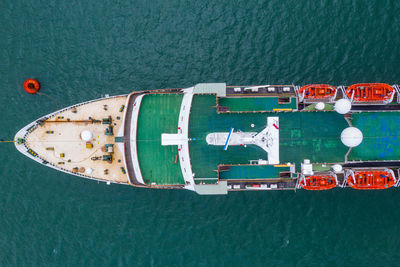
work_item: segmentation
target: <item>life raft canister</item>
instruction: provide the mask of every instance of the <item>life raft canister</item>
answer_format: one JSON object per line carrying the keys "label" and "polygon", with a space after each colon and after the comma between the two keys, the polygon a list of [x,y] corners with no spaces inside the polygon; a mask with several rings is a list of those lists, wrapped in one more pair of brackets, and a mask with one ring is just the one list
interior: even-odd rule
{"label": "life raft canister", "polygon": [[38,81],[34,79],[28,79],[26,80],[25,80],[23,85],[24,89],[27,93],[34,94],[38,92],[40,88],[40,85]]}

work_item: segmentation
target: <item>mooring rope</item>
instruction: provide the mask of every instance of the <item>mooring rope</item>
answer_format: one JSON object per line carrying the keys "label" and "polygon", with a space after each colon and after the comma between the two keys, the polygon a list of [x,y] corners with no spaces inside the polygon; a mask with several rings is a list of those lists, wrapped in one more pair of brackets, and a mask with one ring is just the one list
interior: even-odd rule
{"label": "mooring rope", "polygon": [[17,141],[13,140],[0,140],[0,143],[14,143]]}
{"label": "mooring rope", "polygon": [[37,92],[38,95],[42,95],[47,97],[53,101],[56,105],[56,106],[58,110],[60,106],[59,105],[58,101],[53,97],[47,94],[41,92]]}

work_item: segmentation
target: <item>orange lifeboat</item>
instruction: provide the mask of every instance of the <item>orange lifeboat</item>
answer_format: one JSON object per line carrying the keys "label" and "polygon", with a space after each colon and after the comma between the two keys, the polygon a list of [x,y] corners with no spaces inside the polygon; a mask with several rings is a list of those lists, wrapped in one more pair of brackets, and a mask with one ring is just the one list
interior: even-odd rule
{"label": "orange lifeboat", "polygon": [[332,175],[314,175],[312,176],[304,177],[300,182],[300,186],[303,188],[307,190],[325,190],[334,188],[338,183],[336,178]]}
{"label": "orange lifeboat", "polygon": [[347,178],[347,184],[351,187],[355,189],[386,189],[392,187],[396,183],[396,179],[392,170],[388,169],[375,170],[367,169],[364,170],[351,171]]}
{"label": "orange lifeboat", "polygon": [[336,94],[337,89],[334,87],[330,85],[322,84],[312,84],[301,87],[299,91],[299,95],[304,99],[310,99],[321,100],[333,98],[337,95]]}
{"label": "orange lifeboat", "polygon": [[382,102],[387,103],[392,102],[395,91],[393,87],[387,84],[381,83],[360,83],[349,86],[346,90],[346,94],[348,98],[355,102]]}

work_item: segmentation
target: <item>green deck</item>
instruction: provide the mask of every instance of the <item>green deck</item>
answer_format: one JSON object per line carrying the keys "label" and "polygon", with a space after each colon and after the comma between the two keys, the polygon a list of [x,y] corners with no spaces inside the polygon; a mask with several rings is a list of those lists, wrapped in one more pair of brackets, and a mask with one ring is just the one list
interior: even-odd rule
{"label": "green deck", "polygon": [[[259,132],[265,128],[268,116],[279,116],[280,122],[280,163],[294,162],[298,169],[303,159],[310,159],[313,163],[338,162],[343,162],[347,149],[340,141],[340,132],[348,126],[342,115],[332,112],[292,112],[270,113],[229,113],[217,114],[215,108],[215,95],[195,95],[193,99],[190,118],[189,137],[193,139],[189,143],[189,148],[192,166],[195,177],[217,177],[217,165],[222,164],[248,164],[250,160],[267,159],[267,153],[257,146],[230,146],[226,152],[222,146],[209,146],[205,140],[207,134],[213,132],[228,132],[232,126],[237,130]],[[249,125],[254,124],[254,129]]]}
{"label": "green deck", "polygon": [[351,151],[348,160],[361,160],[365,161],[384,160],[400,160],[400,112],[365,112],[363,113],[354,113],[352,117],[352,122],[353,126],[359,128],[362,132],[364,137],[362,143]]}
{"label": "green deck", "polygon": [[[348,125],[343,116],[335,112],[313,112],[229,113],[218,114],[215,107],[216,95],[194,95],[191,109],[189,125],[189,147],[192,169],[195,174],[196,183],[217,183],[218,164],[249,164],[250,160],[267,159],[267,153],[256,145],[240,146],[230,146],[226,152],[222,146],[210,146],[205,141],[207,134],[214,132],[229,132],[232,126],[235,130],[259,132],[265,128],[268,116],[279,116],[280,160],[281,165],[288,162],[296,164],[297,172],[303,159],[310,159],[312,163],[344,163],[344,157],[348,150],[340,141],[340,134]],[[176,133],[181,102],[183,94],[151,94],[143,97],[138,121],[137,144],[139,162],[145,182],[149,184],[168,185],[184,184],[179,162],[177,146],[161,146],[161,133]],[[360,146],[353,149],[349,156],[349,160],[400,160],[400,112],[364,112],[353,114],[352,123],[364,133],[364,139]],[[271,167],[242,166],[240,167],[231,167],[231,171],[220,172],[220,179],[254,179],[274,177],[280,176],[278,169],[267,169]]]}
{"label": "green deck", "polygon": [[141,103],[138,121],[137,144],[138,157],[141,170],[144,181],[148,184],[155,183],[159,185],[168,185],[185,184],[180,167],[179,159],[174,163],[178,153],[177,146],[161,146],[161,133],[176,133],[177,131],[180,107],[183,96],[182,94],[150,94],[144,96]]}
{"label": "green deck", "polygon": [[221,171],[219,179],[225,179],[229,180],[231,179],[235,180],[240,179],[279,179],[279,172],[286,172],[290,171],[290,166],[279,166],[275,167],[274,165],[242,165],[238,166],[231,166],[229,171]]}
{"label": "green deck", "polygon": [[273,109],[297,109],[297,101],[296,97],[290,97],[291,102],[282,104],[278,103],[278,97],[225,97],[223,98],[219,98],[219,105],[222,106],[229,107],[229,111],[233,112],[244,111],[273,111]]}

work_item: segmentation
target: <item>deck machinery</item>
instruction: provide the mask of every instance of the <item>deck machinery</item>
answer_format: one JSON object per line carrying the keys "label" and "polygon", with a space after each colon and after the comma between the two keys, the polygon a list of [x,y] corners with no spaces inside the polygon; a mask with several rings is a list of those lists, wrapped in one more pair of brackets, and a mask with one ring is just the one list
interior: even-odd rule
{"label": "deck machinery", "polygon": [[287,85],[227,86],[223,83],[196,84],[191,88],[135,91],[127,95],[107,97],[71,106],[42,117],[21,129],[15,136],[16,147],[21,153],[46,166],[71,174],[108,183],[117,183],[146,188],[169,189],[187,189],[202,194],[226,194],[230,191],[285,190],[324,190],[347,187],[364,190],[399,187],[400,153],[400,86],[380,83],[362,83],[349,86],[334,86],[322,84],[315,84],[303,86]]}

